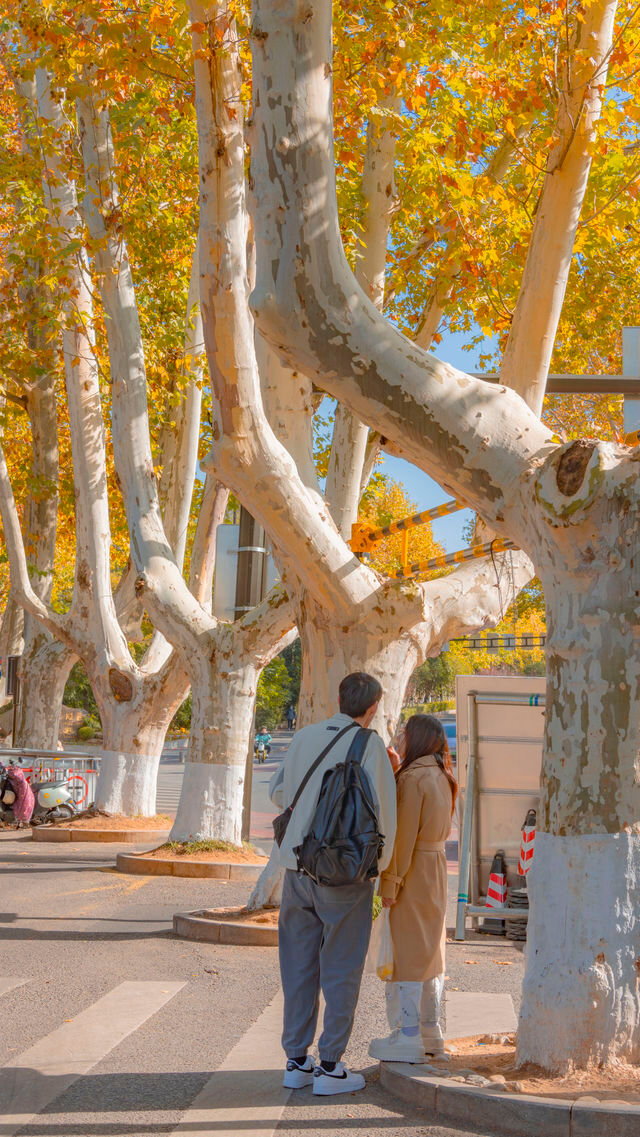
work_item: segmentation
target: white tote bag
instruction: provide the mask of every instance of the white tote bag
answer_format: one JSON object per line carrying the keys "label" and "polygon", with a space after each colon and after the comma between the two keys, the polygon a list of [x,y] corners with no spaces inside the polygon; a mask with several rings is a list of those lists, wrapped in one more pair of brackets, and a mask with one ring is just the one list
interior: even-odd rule
{"label": "white tote bag", "polygon": [[389,908],[383,908],[378,917],[374,920],[368,952],[365,964],[366,973],[377,974],[381,980],[386,981],[390,980],[393,973],[393,953],[390,927]]}

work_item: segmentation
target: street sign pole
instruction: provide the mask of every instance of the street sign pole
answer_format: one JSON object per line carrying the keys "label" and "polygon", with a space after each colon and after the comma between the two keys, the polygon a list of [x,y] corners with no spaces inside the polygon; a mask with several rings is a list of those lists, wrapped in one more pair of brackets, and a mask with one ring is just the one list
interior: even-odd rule
{"label": "street sign pole", "polygon": [[[267,581],[267,563],[268,555],[264,530],[247,511],[241,506],[240,514],[235,605],[235,619],[239,619],[248,611],[260,603],[266,593]],[[250,733],[246,764],[243,797],[242,840],[249,840],[250,832],[253,767],[253,728]]]}

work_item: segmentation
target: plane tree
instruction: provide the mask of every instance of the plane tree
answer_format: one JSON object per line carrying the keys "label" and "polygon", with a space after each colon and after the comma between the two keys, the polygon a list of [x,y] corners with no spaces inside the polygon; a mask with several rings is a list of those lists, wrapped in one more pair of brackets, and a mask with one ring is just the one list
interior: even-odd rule
{"label": "plane tree", "polygon": [[[387,448],[426,470],[450,492],[466,500],[496,532],[512,537],[530,555],[544,588],[547,607],[547,713],[535,871],[532,875],[526,975],[518,1039],[518,1058],[554,1069],[640,1056],[636,918],[640,852],[640,801],[637,775],[640,682],[638,564],[638,449],[588,437],[561,444],[538,418],[570,269],[576,231],[592,162],[598,117],[612,50],[632,14],[625,6],[616,25],[616,2],[595,0],[567,11],[569,33],[558,61],[561,95],[544,166],[519,289],[502,359],[503,383],[491,384],[462,373],[419,349],[381,315],[355,280],[344,255],[337,224],[333,152],[331,9],[325,0],[304,6],[287,0],[274,5],[256,0],[253,12],[253,97],[252,172],[258,272],[250,303],[261,334],[289,367],[302,371],[380,433]],[[549,920],[549,910],[564,912],[563,921]]]}

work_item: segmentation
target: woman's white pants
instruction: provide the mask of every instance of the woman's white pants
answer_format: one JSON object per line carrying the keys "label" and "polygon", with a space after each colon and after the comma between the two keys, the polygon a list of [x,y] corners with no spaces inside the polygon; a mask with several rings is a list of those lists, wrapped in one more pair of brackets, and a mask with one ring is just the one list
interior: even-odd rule
{"label": "woman's white pants", "polygon": [[420,1034],[427,1037],[440,1036],[439,1023],[441,1003],[444,986],[444,973],[423,982],[386,982],[385,987],[387,1016],[391,1030],[400,1029],[405,1036],[414,1037]]}

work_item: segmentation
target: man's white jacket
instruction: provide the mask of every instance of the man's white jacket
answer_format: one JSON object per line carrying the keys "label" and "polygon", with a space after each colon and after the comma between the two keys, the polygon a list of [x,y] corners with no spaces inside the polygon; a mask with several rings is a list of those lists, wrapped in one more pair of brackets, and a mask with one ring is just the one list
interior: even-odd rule
{"label": "man's white jacket", "polygon": [[[269,791],[272,802],[281,812],[291,803],[305,774],[315,760],[333,738],[353,721],[348,715],[337,713],[326,721],[303,728],[295,734],[284,760],[271,779]],[[377,812],[379,829],[384,838],[384,848],[379,861],[379,871],[383,871],[391,860],[396,830],[396,786],[393,771],[382,739],[375,732],[370,735],[361,763],[371,785]],[[310,831],[323,779],[327,770],[344,761],[358,726],[338,740],[312,775],[295,807],[279,852],[281,866],[297,870],[297,860],[293,851]]]}

